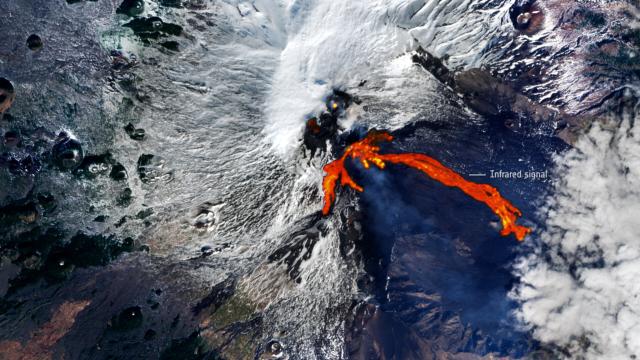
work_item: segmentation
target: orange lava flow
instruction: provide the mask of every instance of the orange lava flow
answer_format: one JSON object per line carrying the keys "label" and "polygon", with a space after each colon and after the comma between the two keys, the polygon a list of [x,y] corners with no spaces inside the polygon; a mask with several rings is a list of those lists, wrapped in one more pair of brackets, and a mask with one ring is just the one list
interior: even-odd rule
{"label": "orange lava flow", "polygon": [[518,217],[522,215],[519,209],[501,196],[497,189],[487,184],[478,184],[466,180],[460,175],[427,155],[415,153],[391,154],[379,154],[380,148],[376,144],[382,141],[390,141],[394,139],[389,133],[372,131],[368,134],[366,138],[347,147],[342,157],[324,166],[325,176],[323,180],[324,201],[323,214],[328,215],[336,198],[336,187],[339,181],[341,186],[348,186],[360,192],[365,190],[350,177],[345,167],[345,162],[348,157],[359,160],[367,170],[373,164],[383,170],[387,163],[402,164],[416,169],[447,186],[458,188],[474,199],[484,203],[500,218],[502,226],[501,236],[507,236],[512,233],[521,242],[532,229],[515,224]]}

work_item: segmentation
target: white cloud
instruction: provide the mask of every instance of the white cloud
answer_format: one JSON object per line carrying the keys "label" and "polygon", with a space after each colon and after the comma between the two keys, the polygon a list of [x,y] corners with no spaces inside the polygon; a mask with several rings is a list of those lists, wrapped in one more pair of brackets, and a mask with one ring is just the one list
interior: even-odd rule
{"label": "white cloud", "polygon": [[640,129],[632,123],[635,116],[628,115],[619,123],[597,124],[577,143],[575,148],[556,158],[557,177],[554,190],[545,207],[546,228],[540,235],[539,243],[532,245],[536,250],[521,259],[515,269],[522,280],[511,295],[522,303],[517,314],[524,324],[532,328],[535,337],[541,341],[565,347],[574,355],[582,355],[589,359],[629,359],[632,355],[640,356]]}

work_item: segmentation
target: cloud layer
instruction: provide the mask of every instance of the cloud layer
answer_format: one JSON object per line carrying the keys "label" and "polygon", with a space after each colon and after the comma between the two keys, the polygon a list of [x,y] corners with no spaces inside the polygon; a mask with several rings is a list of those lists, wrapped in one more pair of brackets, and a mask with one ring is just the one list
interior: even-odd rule
{"label": "cloud layer", "polygon": [[557,158],[557,178],[554,191],[544,210],[547,221],[533,252],[521,258],[516,270],[521,277],[521,283],[510,294],[522,303],[517,315],[523,323],[532,328],[535,337],[544,342],[561,346],[573,356],[582,355],[589,359],[629,359],[632,355],[640,356],[640,130],[633,123],[633,116],[629,115],[621,123],[597,124],[577,143],[575,148]]}

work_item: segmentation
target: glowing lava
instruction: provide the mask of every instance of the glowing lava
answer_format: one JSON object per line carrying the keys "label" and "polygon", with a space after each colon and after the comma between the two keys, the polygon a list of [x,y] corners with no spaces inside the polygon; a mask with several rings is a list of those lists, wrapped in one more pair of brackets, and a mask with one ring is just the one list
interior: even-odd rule
{"label": "glowing lava", "polygon": [[447,186],[458,188],[474,199],[484,203],[500,218],[503,228],[500,234],[505,237],[512,233],[521,242],[532,229],[518,225],[514,222],[523,214],[515,206],[501,196],[497,189],[487,184],[477,184],[466,180],[460,175],[427,155],[415,153],[393,154],[379,154],[380,148],[376,144],[382,141],[390,141],[394,138],[388,133],[384,132],[373,131],[368,134],[366,138],[347,147],[342,157],[324,166],[325,176],[323,180],[324,200],[323,214],[328,215],[336,198],[335,190],[339,180],[341,186],[348,186],[360,192],[364,191],[350,176],[346,170],[344,163],[349,156],[354,159],[358,158],[367,170],[373,164],[383,170],[387,162],[395,164],[403,164],[421,171],[433,179],[438,181]]}

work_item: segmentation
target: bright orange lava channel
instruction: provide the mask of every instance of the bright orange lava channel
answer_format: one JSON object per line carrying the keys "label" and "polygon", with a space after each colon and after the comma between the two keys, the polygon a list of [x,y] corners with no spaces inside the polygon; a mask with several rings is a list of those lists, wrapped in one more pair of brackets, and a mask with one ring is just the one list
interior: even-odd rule
{"label": "bright orange lava channel", "polygon": [[512,233],[521,242],[532,229],[518,225],[514,222],[523,214],[515,206],[501,196],[497,189],[487,184],[479,184],[468,181],[454,171],[448,168],[438,161],[426,155],[415,153],[391,154],[380,154],[378,143],[382,141],[390,141],[394,139],[389,133],[373,131],[368,134],[366,138],[347,147],[342,157],[324,166],[325,176],[323,180],[324,200],[323,215],[329,214],[332,206],[336,199],[336,187],[339,180],[341,186],[348,186],[360,192],[365,190],[350,177],[345,167],[345,162],[348,157],[359,160],[367,170],[373,164],[383,170],[387,163],[402,164],[416,169],[447,186],[458,188],[474,199],[484,203],[500,218],[502,226],[501,236],[507,236]]}

